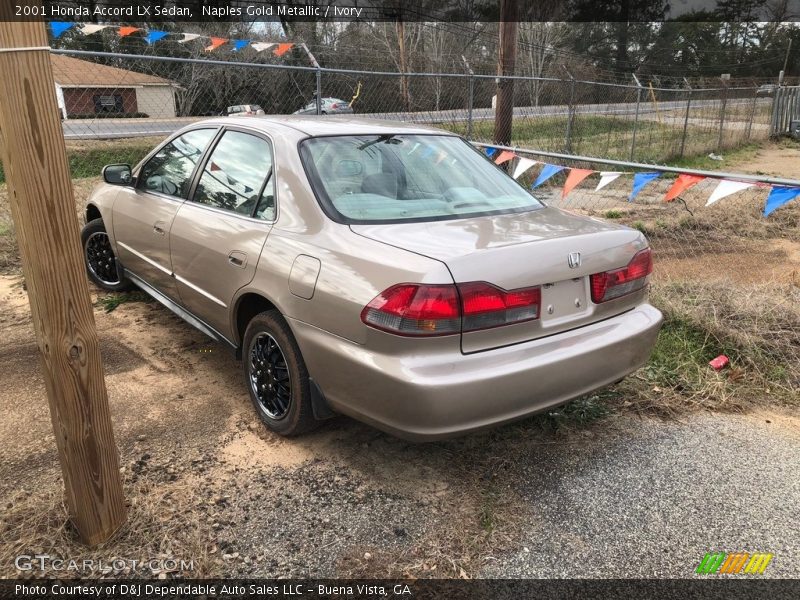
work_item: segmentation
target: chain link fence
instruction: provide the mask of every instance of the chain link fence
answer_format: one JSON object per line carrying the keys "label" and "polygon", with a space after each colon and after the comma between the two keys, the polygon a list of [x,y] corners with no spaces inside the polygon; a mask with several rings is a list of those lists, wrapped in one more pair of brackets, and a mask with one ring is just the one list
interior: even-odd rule
{"label": "chain link fence", "polygon": [[[458,133],[476,142],[493,142],[497,77],[468,73],[397,73],[59,50],[51,53],[59,108],[78,200],[83,202],[105,163],[136,163],[164,137],[190,123],[215,115],[278,114],[348,114],[431,125]],[[706,208],[705,203],[717,183],[707,178],[667,204],[662,200],[676,175],[665,171],[630,202],[631,176],[623,176],[596,192],[597,175],[591,176],[565,198],[561,196],[566,170],[533,191],[548,203],[594,217],[617,221],[642,230],[650,239],[657,261],[653,292],[661,308],[685,317],[713,337],[716,344],[759,372],[760,379],[796,392],[800,386],[796,365],[800,363],[800,243],[800,204],[793,202],[766,219],[760,215],[770,187],[758,184]],[[565,73],[563,77],[515,77],[511,146],[521,155],[567,167],[631,172],[658,163],[728,151],[787,132],[792,120],[799,119],[798,88],[750,87],[665,87],[646,80],[625,84],[584,81]],[[519,180],[529,187],[540,170],[534,167]],[[11,231],[10,215],[0,215],[0,227]],[[602,162],[611,158],[631,164],[611,167]],[[540,154],[544,152],[564,153],[557,159]],[[4,263],[13,262],[6,247]]]}

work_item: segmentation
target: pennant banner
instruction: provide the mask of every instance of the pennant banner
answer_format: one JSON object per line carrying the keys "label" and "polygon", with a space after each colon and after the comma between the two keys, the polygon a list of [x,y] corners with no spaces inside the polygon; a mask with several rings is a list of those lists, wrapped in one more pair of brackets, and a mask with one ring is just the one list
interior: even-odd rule
{"label": "pennant banner", "polygon": [[204,50],[208,52],[212,51],[228,42],[228,39],[225,38],[211,37],[211,44]]}
{"label": "pennant banner", "polygon": [[705,206],[709,206],[721,199],[742,190],[755,186],[755,183],[737,181],[721,180],[710,196]]}
{"label": "pennant banner", "polygon": [[168,32],[164,31],[158,31],[152,30],[147,33],[145,40],[146,42],[151,45],[157,41],[168,35]]}
{"label": "pennant banner", "polygon": [[704,176],[700,176],[688,174],[680,174],[668,191],[665,197],[665,202],[671,202],[686,190],[695,185],[704,179]]}
{"label": "pennant banner", "polygon": [[84,35],[90,35],[94,33],[98,32],[110,27],[110,25],[103,25],[93,24],[84,24],[79,27],[79,32]]}
{"label": "pennant banner", "polygon": [[[125,37],[142,30],[146,44],[153,45],[173,32],[168,32],[156,30],[149,30],[137,27],[128,26],[103,25],[92,23],[81,23],[58,21],[49,21],[48,25],[54,38],[58,38],[65,32],[74,27],[83,35],[91,35],[108,28],[114,28],[120,37]],[[193,33],[174,33],[182,38],[176,41],[182,44],[202,38],[211,42],[204,50],[212,51],[231,41],[231,51],[237,52],[251,46],[258,53],[272,48],[274,55],[280,57],[294,48],[295,44],[288,42],[253,42],[249,40],[231,40],[224,38],[214,37]],[[286,37],[281,33],[282,38]]]}
{"label": "pennant banner", "polygon": [[780,207],[800,196],[800,187],[773,187],[766,201],[764,209],[764,216],[766,217]]}
{"label": "pennant banner", "polygon": [[276,49],[273,52],[274,55],[279,57],[282,56],[291,49],[295,45],[292,43],[280,43]]}
{"label": "pennant banner", "polygon": [[530,187],[535,188],[537,187],[565,168],[566,167],[546,163],[542,169],[534,184]]}
{"label": "pennant banner", "polygon": [[594,172],[593,170],[583,169],[572,168],[567,178],[562,191],[562,199],[566,197],[577,185]]}
{"label": "pennant banner", "polygon": [[277,45],[276,43],[271,43],[258,42],[250,44],[252,45],[250,46],[258,52],[261,52]]}
{"label": "pennant banner", "polygon": [[659,172],[642,172],[634,174],[632,194],[629,197],[628,201],[631,202],[646,185],[653,180],[659,177],[661,173]]}
{"label": "pennant banner", "polygon": [[184,33],[180,35],[182,35],[182,39],[177,41],[179,42],[177,43],[184,43],[203,37],[199,34],[189,33]]}
{"label": "pennant banner", "polygon": [[517,180],[520,176],[537,163],[537,161],[525,158],[520,158],[516,166],[513,174],[513,178]]}
{"label": "pennant banner", "polygon": [[598,191],[605,187],[614,181],[623,174],[620,172],[614,172],[604,171],[600,173],[601,177],[600,181],[594,191]]}
{"label": "pennant banner", "polygon": [[71,22],[51,21],[49,24],[50,29],[54,38],[59,38],[63,33],[71,28],[75,24]]}
{"label": "pennant banner", "polygon": [[490,147],[485,147],[484,149],[484,153],[490,158],[500,151],[498,148]]}
{"label": "pennant banner", "polygon": [[513,159],[517,155],[513,152],[504,150],[499,154],[495,160],[495,164],[500,165]]}

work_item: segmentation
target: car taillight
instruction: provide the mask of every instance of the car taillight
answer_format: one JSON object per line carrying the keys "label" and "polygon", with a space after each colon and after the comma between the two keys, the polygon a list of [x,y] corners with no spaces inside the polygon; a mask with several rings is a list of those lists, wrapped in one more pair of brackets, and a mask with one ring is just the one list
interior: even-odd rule
{"label": "car taillight", "polygon": [[489,328],[536,319],[539,315],[539,308],[541,301],[541,291],[540,287],[534,287],[507,291],[483,282],[458,284],[462,304],[463,324],[463,331],[472,331]]}
{"label": "car taillight", "polygon": [[591,294],[593,302],[600,303],[623,296],[643,288],[647,282],[647,276],[653,271],[651,248],[646,248],[635,255],[626,267],[592,275],[590,277]]}
{"label": "car taillight", "polygon": [[361,313],[362,320],[365,324],[394,333],[411,336],[425,336],[453,334],[460,332],[461,318],[457,293],[455,286],[449,285],[400,284],[389,288],[372,300]]}
{"label": "car taillight", "polygon": [[331,108],[333,109],[337,109],[339,107],[338,103],[333,103],[332,105],[331,103]]}
{"label": "car taillight", "polygon": [[541,300],[541,291],[539,287],[534,287],[507,291],[484,282],[471,282],[457,285],[400,284],[390,287],[375,298],[365,307],[361,314],[362,321],[369,326],[401,335],[414,336],[446,335],[495,327],[537,319]]}

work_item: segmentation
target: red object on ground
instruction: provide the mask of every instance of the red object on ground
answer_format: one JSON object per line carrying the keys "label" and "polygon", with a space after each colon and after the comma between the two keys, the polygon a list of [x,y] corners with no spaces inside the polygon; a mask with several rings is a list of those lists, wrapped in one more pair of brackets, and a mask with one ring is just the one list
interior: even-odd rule
{"label": "red object on ground", "polygon": [[729,364],[729,358],[724,355],[720,355],[709,362],[710,366],[717,371],[719,371]]}

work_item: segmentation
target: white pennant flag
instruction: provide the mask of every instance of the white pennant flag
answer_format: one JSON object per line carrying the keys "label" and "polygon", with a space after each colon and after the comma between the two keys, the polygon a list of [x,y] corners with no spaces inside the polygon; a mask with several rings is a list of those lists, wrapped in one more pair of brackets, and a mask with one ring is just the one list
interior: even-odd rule
{"label": "white pennant flag", "polygon": [[251,47],[257,51],[257,52],[261,52],[270,48],[278,44],[274,43],[269,43],[257,42],[251,44]]}
{"label": "white pennant flag", "polygon": [[513,174],[513,178],[515,179],[519,178],[522,174],[536,164],[537,164],[537,161],[530,159],[524,158],[520,158],[516,166]]}
{"label": "white pennant flag", "polygon": [[80,33],[84,35],[90,35],[97,32],[109,27],[109,25],[88,24],[84,24],[79,27]]}
{"label": "white pennant flag", "polygon": [[605,187],[622,175],[622,172],[611,172],[604,171],[600,172],[601,178],[595,190],[598,191]]}
{"label": "white pennant flag", "polygon": [[756,184],[752,183],[739,181],[721,180],[709,198],[705,206],[709,206],[721,199],[737,192],[754,186]]}
{"label": "white pennant flag", "polygon": [[188,33],[184,33],[182,34],[183,38],[178,42],[181,43],[185,43],[196,39],[203,36],[199,34]]}

